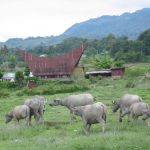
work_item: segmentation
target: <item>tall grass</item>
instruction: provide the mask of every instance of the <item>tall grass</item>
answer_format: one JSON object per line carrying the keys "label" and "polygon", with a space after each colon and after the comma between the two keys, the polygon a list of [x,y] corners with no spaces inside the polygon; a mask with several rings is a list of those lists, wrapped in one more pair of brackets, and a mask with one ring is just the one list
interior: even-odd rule
{"label": "tall grass", "polygon": [[[43,85],[41,84],[28,94],[26,89],[15,89],[13,92],[12,89],[3,88],[0,92],[10,94],[7,96],[0,96],[0,150],[42,150],[40,149],[48,150],[52,149],[53,150],[104,150],[149,150],[150,145],[149,140],[150,142],[150,129],[147,124],[140,119],[137,122],[133,121],[128,124],[126,116],[121,124],[118,121],[118,113],[112,113],[111,106],[112,101],[117,99],[124,94],[127,93],[137,94],[143,98],[143,100],[150,104],[150,80],[146,80],[143,78],[144,74],[148,67],[148,64],[137,64],[137,65],[126,68],[126,74],[122,79],[114,80],[111,78],[106,78],[87,80],[77,81],[68,83],[58,82],[49,81]],[[25,120],[21,120],[19,127],[14,120],[8,124],[3,123],[5,119],[4,117],[6,112],[16,105],[19,105],[25,99],[29,97],[33,94],[40,94],[46,96],[47,99],[50,100],[57,97],[64,97],[73,93],[81,93],[83,92],[89,92],[96,97],[96,101],[100,101],[108,105],[108,111],[106,128],[106,132],[104,133],[101,132],[101,126],[98,124],[93,125],[91,128],[90,135],[86,136],[83,131],[83,124],[81,118],[78,117],[76,121],[70,123],[70,117],[69,110],[66,108],[61,106],[51,107],[46,103],[46,110],[44,114],[45,121],[45,125],[36,125],[36,124],[33,118],[32,123],[32,127],[26,127],[24,121]],[[129,81],[133,81],[136,85],[133,87],[125,87]],[[53,90],[50,92],[48,91]]]}

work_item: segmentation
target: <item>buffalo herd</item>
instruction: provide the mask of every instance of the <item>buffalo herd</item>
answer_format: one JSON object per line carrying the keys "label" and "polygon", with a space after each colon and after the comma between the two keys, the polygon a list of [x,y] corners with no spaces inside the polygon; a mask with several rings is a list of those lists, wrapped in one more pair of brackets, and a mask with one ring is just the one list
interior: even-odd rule
{"label": "buffalo herd", "polygon": [[[44,123],[44,117],[45,105],[47,102],[49,106],[57,106],[59,105],[64,106],[70,110],[71,120],[72,120],[76,118],[75,116],[80,116],[82,119],[84,127],[84,131],[87,135],[89,132],[90,128],[92,124],[99,123],[102,127],[102,132],[106,131],[105,130],[106,121],[107,115],[107,109],[106,105],[101,102],[96,102],[94,97],[89,93],[83,93],[81,94],[71,95],[62,99],[55,99],[48,102],[47,101],[45,97],[43,96],[36,95],[30,98],[25,100],[22,104],[14,107],[11,111],[7,113],[5,117],[6,119],[6,123],[10,122],[13,118],[14,119],[19,123],[20,118],[21,119],[25,119],[27,127],[31,125],[31,120],[32,116],[33,116],[37,124],[40,123]],[[119,100],[113,101],[112,102],[112,111],[116,113],[118,109],[119,111],[119,121],[122,122],[122,118],[126,115],[128,116],[128,121],[138,119],[139,116],[142,116],[142,120],[144,120],[144,121],[150,117],[150,109],[148,104],[144,102],[140,96],[131,94],[124,94]]]}

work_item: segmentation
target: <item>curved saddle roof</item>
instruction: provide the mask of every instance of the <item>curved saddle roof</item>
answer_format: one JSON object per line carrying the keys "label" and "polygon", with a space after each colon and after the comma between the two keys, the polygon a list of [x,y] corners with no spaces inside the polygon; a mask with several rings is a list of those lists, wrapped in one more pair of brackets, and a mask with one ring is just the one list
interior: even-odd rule
{"label": "curved saddle roof", "polygon": [[23,50],[19,50],[20,54],[24,60],[25,62],[29,67],[33,74],[33,75],[38,76],[55,76],[70,75],[73,70],[77,65],[78,64],[81,57],[85,48],[86,48],[85,46],[81,45],[80,47],[72,50],[62,55],[58,56],[51,56],[53,57],[47,56],[43,57],[37,56]]}

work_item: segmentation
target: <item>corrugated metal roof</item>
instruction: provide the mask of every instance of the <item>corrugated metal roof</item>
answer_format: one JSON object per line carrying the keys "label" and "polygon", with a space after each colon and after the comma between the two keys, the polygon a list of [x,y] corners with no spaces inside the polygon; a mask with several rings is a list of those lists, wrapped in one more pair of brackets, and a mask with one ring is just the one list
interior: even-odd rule
{"label": "corrugated metal roof", "polygon": [[15,73],[5,73],[2,78],[3,79],[8,80],[16,78],[15,77]]}

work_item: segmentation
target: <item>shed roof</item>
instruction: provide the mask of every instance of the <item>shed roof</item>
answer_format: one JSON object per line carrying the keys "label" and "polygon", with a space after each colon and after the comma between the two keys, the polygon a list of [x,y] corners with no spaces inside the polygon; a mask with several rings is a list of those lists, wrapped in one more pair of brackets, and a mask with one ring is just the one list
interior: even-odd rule
{"label": "shed roof", "polygon": [[5,73],[2,78],[2,79],[9,80],[16,78],[15,77],[15,73]]}

